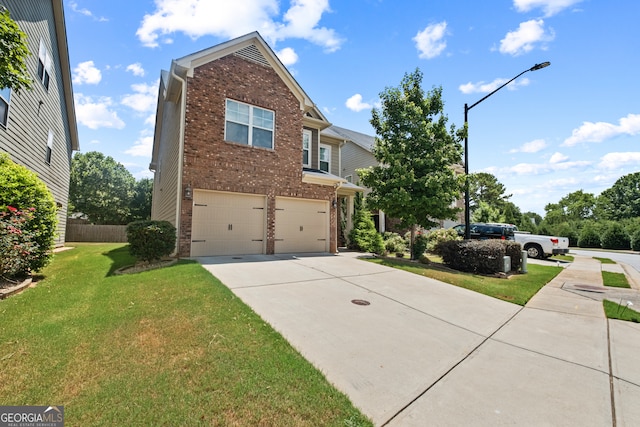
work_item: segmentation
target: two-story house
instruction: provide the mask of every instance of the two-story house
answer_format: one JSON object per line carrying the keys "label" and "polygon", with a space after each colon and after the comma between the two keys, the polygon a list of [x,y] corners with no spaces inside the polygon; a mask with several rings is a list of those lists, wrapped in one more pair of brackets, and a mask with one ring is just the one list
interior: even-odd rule
{"label": "two-story house", "polygon": [[321,136],[321,132],[331,125],[258,33],[255,32],[172,61],[170,70],[161,72],[151,168],[154,173],[152,218],[169,221],[176,226],[178,235],[177,254],[181,256],[199,256],[309,252],[337,252],[341,201],[345,198],[349,207],[353,206],[352,199],[359,188],[340,177],[340,140]]}
{"label": "two-story house", "polygon": [[31,53],[26,62],[27,68],[33,79],[33,90],[23,90],[17,93],[7,88],[0,88],[0,150],[8,153],[13,161],[35,172],[51,191],[58,206],[58,231],[55,242],[56,246],[64,245],[71,159],[73,151],[79,149],[64,14],[62,0],[0,0],[0,7],[5,7],[27,37],[28,48]]}

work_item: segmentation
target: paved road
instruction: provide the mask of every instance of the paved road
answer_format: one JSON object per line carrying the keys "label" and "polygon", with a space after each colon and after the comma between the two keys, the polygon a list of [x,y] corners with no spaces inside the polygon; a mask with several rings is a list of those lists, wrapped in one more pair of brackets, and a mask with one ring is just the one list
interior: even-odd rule
{"label": "paved road", "polygon": [[640,273],[640,253],[630,253],[622,251],[597,251],[593,250],[573,249],[573,247],[570,251],[571,253],[583,256],[597,257],[608,258],[613,260],[617,262],[622,262],[631,266],[635,268]]}

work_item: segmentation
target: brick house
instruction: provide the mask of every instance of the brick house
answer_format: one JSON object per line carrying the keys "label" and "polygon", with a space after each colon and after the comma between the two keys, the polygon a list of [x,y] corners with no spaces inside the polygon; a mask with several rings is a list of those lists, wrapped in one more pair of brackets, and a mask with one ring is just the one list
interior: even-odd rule
{"label": "brick house", "polygon": [[0,6],[9,10],[11,17],[27,36],[27,46],[31,54],[26,60],[26,67],[33,80],[33,90],[23,90],[18,93],[6,88],[0,88],[0,151],[8,153],[13,161],[35,172],[51,192],[58,207],[58,224],[55,246],[64,246],[65,238],[71,159],[73,152],[79,150],[79,143],[73,96],[64,13],[62,0],[27,1],[23,0],[0,0]]}
{"label": "brick house", "polygon": [[176,226],[178,235],[177,252],[178,256],[201,256],[306,252],[337,252],[341,204],[347,205],[347,220],[351,217],[353,197],[359,188],[340,177],[340,140],[320,135],[330,124],[258,33],[254,32],[173,61],[170,70],[161,72],[151,168],[154,173],[152,218],[169,221]]}

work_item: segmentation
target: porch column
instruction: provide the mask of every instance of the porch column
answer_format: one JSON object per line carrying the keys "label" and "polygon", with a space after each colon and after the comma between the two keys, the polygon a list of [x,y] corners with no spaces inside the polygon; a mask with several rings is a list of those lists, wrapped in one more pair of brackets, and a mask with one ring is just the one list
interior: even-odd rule
{"label": "porch column", "polygon": [[379,211],[379,231],[380,233],[384,233],[386,230],[386,226],[385,228],[386,222],[385,215],[384,211],[380,210]]}

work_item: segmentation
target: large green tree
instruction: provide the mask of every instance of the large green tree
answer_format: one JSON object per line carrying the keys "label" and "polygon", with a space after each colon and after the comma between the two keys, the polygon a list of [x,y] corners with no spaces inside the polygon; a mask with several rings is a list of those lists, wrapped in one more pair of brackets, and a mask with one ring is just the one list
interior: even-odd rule
{"label": "large green tree", "polygon": [[584,192],[583,190],[578,190],[567,195],[560,199],[558,203],[550,203],[545,206],[545,219],[548,224],[557,224],[568,221],[576,221],[593,218],[596,202],[596,198],[593,194]]}
{"label": "large green tree", "polygon": [[32,80],[28,72],[26,65],[26,59],[30,53],[27,47],[27,37],[25,33],[21,31],[16,22],[10,17],[10,13],[5,7],[0,5],[0,89],[7,88],[18,91],[21,89],[30,89],[32,85]]}
{"label": "large green tree", "polygon": [[612,187],[602,192],[598,197],[596,203],[596,210],[600,219],[620,220],[627,218],[631,218],[640,217],[640,172],[636,172],[622,177],[617,180]]}
{"label": "large green tree", "polygon": [[152,191],[153,185],[153,180],[148,178],[143,178],[135,183],[134,190],[134,195],[130,204],[130,221],[145,220],[149,220],[151,217]]}
{"label": "large green tree", "polygon": [[512,195],[506,193],[506,188],[493,174],[483,172],[469,174],[470,200],[470,208],[472,212],[479,207],[481,202],[483,202],[492,208],[504,211],[507,202]]}
{"label": "large green tree", "polygon": [[387,215],[400,220],[400,226],[414,229],[416,225],[429,228],[438,224],[438,219],[453,219],[459,209],[452,207],[453,202],[460,197],[462,178],[454,173],[454,165],[461,163],[463,131],[457,131],[453,125],[447,127],[448,117],[443,113],[442,88],[437,87],[425,93],[421,86],[424,74],[417,68],[413,73],[405,74],[399,87],[387,87],[380,95],[381,107],[373,109],[371,122],[376,133],[373,154],[380,165],[358,171],[362,178],[362,184],[372,189],[367,198],[367,206],[385,211]]}
{"label": "large green tree", "polygon": [[94,151],[83,154],[78,152],[72,159],[70,186],[70,202],[73,208],[72,212],[80,212],[86,215],[93,224],[125,224],[129,222],[130,216],[130,205],[134,195],[135,179],[127,169],[111,157]]}

